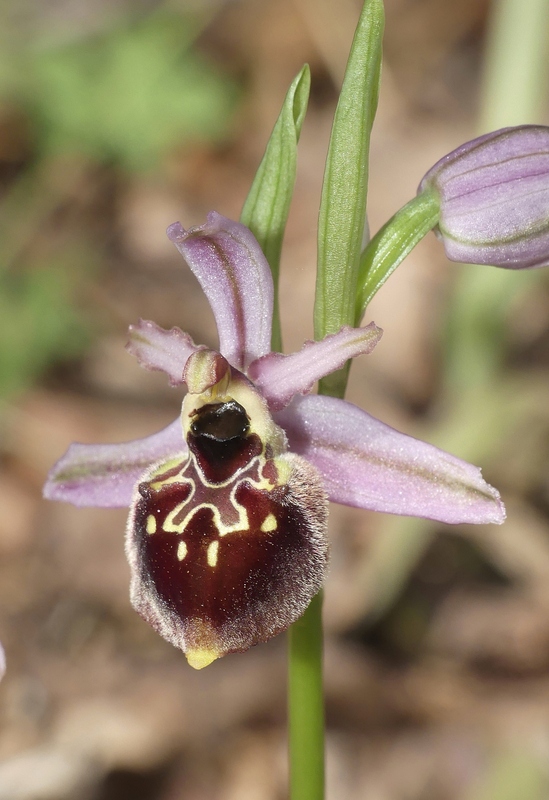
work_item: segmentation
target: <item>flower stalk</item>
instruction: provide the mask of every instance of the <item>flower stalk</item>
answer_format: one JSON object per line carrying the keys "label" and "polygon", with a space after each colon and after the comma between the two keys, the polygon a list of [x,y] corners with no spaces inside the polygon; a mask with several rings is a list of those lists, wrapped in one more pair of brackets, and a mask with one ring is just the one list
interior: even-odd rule
{"label": "flower stalk", "polygon": [[288,684],[288,720],[290,775],[290,799],[295,800],[324,800],[324,774],[325,724],[323,680],[323,637],[322,616],[323,594],[322,590],[314,597],[304,615],[290,627],[288,638],[289,661]]}
{"label": "flower stalk", "polygon": [[375,235],[361,254],[358,281],[355,318],[357,325],[362,318],[368,304],[388,278],[417,244],[438,222],[440,206],[435,192],[425,189],[400,209]]}
{"label": "flower stalk", "polygon": [[[360,255],[366,224],[370,137],[377,108],[381,70],[384,13],[383,0],[366,0],[357,25],[335,114],[326,162],[319,215],[317,272],[314,314],[315,338],[320,339],[346,325],[354,323],[354,308]],[[322,597],[317,595],[304,617],[291,627],[289,642],[289,698],[290,800],[323,800],[325,779],[323,661]],[[324,377],[319,384],[319,394],[344,398],[350,367],[350,360],[344,367]]]}

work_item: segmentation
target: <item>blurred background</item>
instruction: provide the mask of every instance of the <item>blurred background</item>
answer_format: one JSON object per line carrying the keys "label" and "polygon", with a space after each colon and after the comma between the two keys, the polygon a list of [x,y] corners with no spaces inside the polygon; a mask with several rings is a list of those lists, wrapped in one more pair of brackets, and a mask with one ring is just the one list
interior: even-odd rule
{"label": "blurred background", "polygon": [[[196,342],[217,345],[211,313],[195,282],[164,233],[169,223],[200,224],[210,209],[237,218],[289,83],[305,60],[312,68],[312,96],[301,139],[298,179],[283,254],[281,292],[284,343],[289,352],[311,337],[317,216],[330,123],[361,3],[357,0],[11,0],[0,5],[0,635],[9,669],[0,687],[0,800],[282,800],[286,797],[285,636],[195,672],[130,609],[123,541],[126,511],[82,510],[40,499],[47,470],[71,442],[125,441],[157,431],[177,415],[182,396],[158,374],[144,373],[124,350],[127,326],[141,317],[188,331]],[[449,264],[432,234],[410,256],[370,305],[368,316],[386,331],[376,351],[353,366],[348,398],[390,424],[484,466],[484,476],[501,490],[510,512],[506,525],[455,528],[334,507],[331,514],[332,566],[325,594],[328,800],[547,800],[549,791],[549,277],[545,271],[515,274]],[[500,10],[512,0],[388,0],[381,100],[372,142],[369,220],[373,231],[412,196],[424,172],[445,153],[483,130],[520,122],[546,122],[547,0],[522,4],[534,8],[530,33],[520,57],[528,73],[515,92],[502,76]]]}

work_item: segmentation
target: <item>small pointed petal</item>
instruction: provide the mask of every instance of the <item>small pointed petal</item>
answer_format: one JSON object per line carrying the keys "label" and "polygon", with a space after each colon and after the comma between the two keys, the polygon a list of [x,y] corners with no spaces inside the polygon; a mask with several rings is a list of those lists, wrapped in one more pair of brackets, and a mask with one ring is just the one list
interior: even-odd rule
{"label": "small pointed petal", "polygon": [[152,371],[163,371],[168,375],[170,384],[175,387],[184,383],[183,372],[188,359],[192,354],[203,348],[194,344],[190,336],[176,327],[168,331],[160,327],[154,322],[140,319],[138,323],[129,327],[130,339],[126,348],[138,361],[141,366]]}
{"label": "small pointed petal", "polygon": [[504,507],[497,491],[483,480],[479,469],[441,450],[401,433],[370,416],[352,404],[330,397],[312,395],[304,398],[296,398],[288,408],[276,415],[277,422],[285,428],[292,449],[303,456],[317,468],[323,477],[330,500],[375,511],[428,518],[448,523],[502,523],[505,517]]}
{"label": "small pointed petal", "polygon": [[181,422],[178,418],[165,429],[149,437],[120,444],[109,444],[89,445],[76,443],[71,445],[65,454],[53,467],[44,486],[44,495],[46,499],[70,502],[76,506],[125,507],[131,504],[135,484],[153,463],[186,452],[187,448],[182,436]]}
{"label": "small pointed petal", "polygon": [[242,224],[230,220],[212,211],[204,225],[185,230],[176,222],[167,229],[168,236],[175,245],[200,283],[207,297],[215,317],[220,341],[220,350],[233,366],[244,371],[250,362],[270,351],[273,302],[273,284],[269,266],[253,234]]}
{"label": "small pointed petal", "polygon": [[248,376],[260,389],[273,411],[279,410],[287,406],[295,394],[306,394],[312,389],[316,381],[342,367],[348,359],[371,352],[381,337],[383,331],[371,322],[367,327],[359,328],[343,327],[338,333],[330,335],[317,342],[306,342],[300,351],[289,355],[271,353],[253,362],[248,371]]}

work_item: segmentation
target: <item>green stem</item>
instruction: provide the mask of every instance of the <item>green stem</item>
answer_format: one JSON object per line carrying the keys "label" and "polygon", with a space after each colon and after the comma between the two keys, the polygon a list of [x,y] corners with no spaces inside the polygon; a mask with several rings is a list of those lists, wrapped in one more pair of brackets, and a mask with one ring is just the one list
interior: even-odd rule
{"label": "green stem", "polygon": [[324,800],[324,714],[322,645],[323,641],[322,624],[322,591],[312,601],[304,615],[289,630],[289,679],[288,694],[290,773],[290,800]]}
{"label": "green stem", "polygon": [[417,244],[438,222],[439,204],[436,194],[427,189],[406,204],[377,232],[361,255],[359,271],[355,320],[358,325],[368,303],[391,274]]}
{"label": "green stem", "polygon": [[[315,338],[319,339],[353,322],[356,285],[365,222],[370,135],[377,105],[381,64],[381,47],[384,18],[383,0],[365,0],[356,30],[334,119],[324,177],[319,217],[317,274],[314,317]],[[290,800],[324,800],[324,704],[322,678],[322,627],[321,616],[322,598],[320,594],[314,598],[304,616],[291,627],[289,633],[289,720]],[[349,366],[320,381],[319,393],[344,397]]]}
{"label": "green stem", "polygon": [[[324,800],[324,733],[325,727],[323,681],[323,641],[322,612],[323,592],[314,597],[305,614],[290,627],[288,635],[289,674],[288,699],[290,780],[290,800]],[[328,394],[342,398],[345,394],[346,379],[332,392],[319,387],[319,394]]]}

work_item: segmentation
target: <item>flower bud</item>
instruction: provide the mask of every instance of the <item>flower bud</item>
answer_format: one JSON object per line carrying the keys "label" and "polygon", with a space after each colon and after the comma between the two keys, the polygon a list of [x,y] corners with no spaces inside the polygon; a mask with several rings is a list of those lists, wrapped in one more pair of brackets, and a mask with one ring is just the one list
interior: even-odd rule
{"label": "flower bud", "polygon": [[448,258],[454,261],[493,265],[513,269],[539,267],[549,264],[549,128],[541,126],[522,126],[501,129],[468,142],[444,157],[426,173],[417,192],[432,191],[438,196],[440,204],[439,222],[435,232],[442,241]]}

